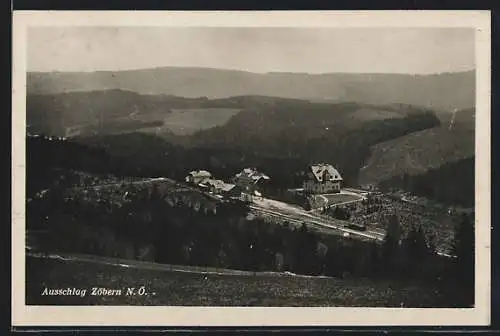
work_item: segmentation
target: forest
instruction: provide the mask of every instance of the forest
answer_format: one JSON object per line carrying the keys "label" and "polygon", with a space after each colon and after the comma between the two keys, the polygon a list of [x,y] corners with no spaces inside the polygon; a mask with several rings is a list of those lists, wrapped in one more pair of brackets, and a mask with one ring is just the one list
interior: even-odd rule
{"label": "forest", "polygon": [[448,163],[436,168],[428,171],[422,174],[414,175],[405,174],[380,182],[382,189],[399,188],[405,190],[419,196],[425,197],[447,205],[453,206],[458,205],[468,208],[473,207],[475,203],[475,158],[474,157]]}
{"label": "forest", "polygon": [[[189,146],[213,150],[234,150],[259,158],[283,158],[301,161],[305,164],[316,162],[333,162],[342,173],[346,184],[356,185],[360,168],[364,165],[370,154],[370,147],[374,144],[424,129],[434,127],[440,124],[439,120],[432,112],[409,107],[400,109],[398,117],[380,120],[358,120],[351,115],[360,108],[358,104],[311,104],[307,106],[273,106],[256,110],[246,109],[234,116],[225,125],[198,132],[184,142]],[[272,167],[268,168],[270,175],[282,175],[279,170],[274,172]]]}

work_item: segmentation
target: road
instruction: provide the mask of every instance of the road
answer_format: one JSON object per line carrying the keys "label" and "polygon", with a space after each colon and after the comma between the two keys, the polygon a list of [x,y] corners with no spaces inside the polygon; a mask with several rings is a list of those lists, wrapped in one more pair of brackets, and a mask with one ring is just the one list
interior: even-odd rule
{"label": "road", "polygon": [[[295,224],[300,225],[304,223],[312,227],[319,228],[325,230],[331,231],[330,234],[337,234],[342,233],[359,238],[375,240],[381,242],[385,239],[385,233],[370,230],[364,231],[358,231],[345,227],[349,222],[333,219],[328,219],[324,217],[315,216],[310,213],[306,212],[301,213],[297,211],[295,214],[285,213],[282,211],[276,211],[255,204],[250,206],[251,209],[258,213]],[[436,254],[449,258],[454,258],[456,257],[445,252],[437,251]]]}
{"label": "road", "polygon": [[260,207],[259,206],[251,205],[250,208],[259,213],[270,216],[275,217],[282,220],[299,224],[306,223],[306,224],[325,229],[334,230],[338,232],[347,233],[354,236],[382,241],[384,238],[384,234],[378,232],[372,231],[359,231],[351,229],[345,227],[342,221],[331,219],[322,218],[312,215],[305,213],[301,216],[298,215],[294,216],[271,210]]}

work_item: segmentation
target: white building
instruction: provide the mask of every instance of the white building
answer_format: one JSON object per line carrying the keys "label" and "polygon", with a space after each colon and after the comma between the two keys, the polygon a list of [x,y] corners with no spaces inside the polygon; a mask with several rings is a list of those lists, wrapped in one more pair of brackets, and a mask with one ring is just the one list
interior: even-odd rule
{"label": "white building", "polygon": [[341,183],[343,180],[338,170],[331,165],[321,163],[323,164],[315,164],[310,166],[306,175],[306,179],[303,184],[303,188],[306,193],[319,194],[333,193],[340,192],[341,188]]}

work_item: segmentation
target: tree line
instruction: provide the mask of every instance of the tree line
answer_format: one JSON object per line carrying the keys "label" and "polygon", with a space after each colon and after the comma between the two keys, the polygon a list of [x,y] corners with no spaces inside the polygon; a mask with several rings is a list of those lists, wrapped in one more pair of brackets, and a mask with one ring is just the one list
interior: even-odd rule
{"label": "tree line", "polygon": [[466,207],[472,207],[475,202],[475,157],[464,159],[455,162],[447,163],[437,168],[428,171],[422,174],[414,175],[405,174],[400,176],[393,177],[380,183],[382,189],[399,188],[410,192],[416,195],[432,199],[447,205],[460,205]]}

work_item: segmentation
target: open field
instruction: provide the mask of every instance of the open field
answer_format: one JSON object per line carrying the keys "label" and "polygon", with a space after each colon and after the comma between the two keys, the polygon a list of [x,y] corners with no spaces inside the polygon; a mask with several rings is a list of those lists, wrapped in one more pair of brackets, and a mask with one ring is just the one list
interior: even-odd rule
{"label": "open field", "polygon": [[321,194],[313,195],[313,201],[312,205],[313,209],[318,210],[322,209],[324,207],[328,207],[338,205],[345,205],[355,203],[363,200],[365,196],[363,196],[357,192],[349,191],[343,189],[341,193],[329,194]]}
{"label": "open field", "polygon": [[[127,116],[118,117],[109,119],[105,125],[104,130],[107,134],[116,134],[134,132],[156,133],[169,132],[178,135],[190,135],[197,131],[211,128],[225,124],[231,117],[238,113],[242,109],[228,108],[194,108],[192,109],[171,109],[169,112],[163,111],[144,113],[133,113]],[[77,135],[81,133],[87,133],[92,131],[101,132],[98,124],[86,123],[88,124],[76,125],[66,128],[66,136]]]}
{"label": "open field", "polygon": [[178,135],[189,135],[197,131],[211,128],[225,124],[230,118],[238,113],[241,109],[227,108],[199,108],[195,109],[172,109],[171,113],[158,115],[156,120],[154,115],[139,115],[137,116],[139,120],[143,120],[145,117],[148,121],[157,120],[163,120],[164,124],[159,129],[155,127],[141,129],[142,132],[157,132],[168,131]]}
{"label": "open field", "polygon": [[[129,268],[94,263],[44,259],[27,257],[26,293],[28,305],[113,305],[218,306],[330,306],[375,307],[379,306],[394,307],[444,307],[445,294],[433,288],[419,288],[409,285],[405,286],[361,279],[306,278],[287,276],[252,276],[200,274]],[[147,292],[152,294],[141,296],[92,296],[88,294],[92,287],[98,287],[124,290],[128,287],[138,288],[144,285]],[[69,288],[87,288],[87,295],[83,297],[75,296],[40,296],[44,288]]]}
{"label": "open field", "polygon": [[361,108],[349,116],[350,118],[361,121],[367,121],[380,120],[396,118],[402,118],[405,116],[404,111],[399,112],[393,108],[393,110],[374,107],[364,107],[366,108]]}

